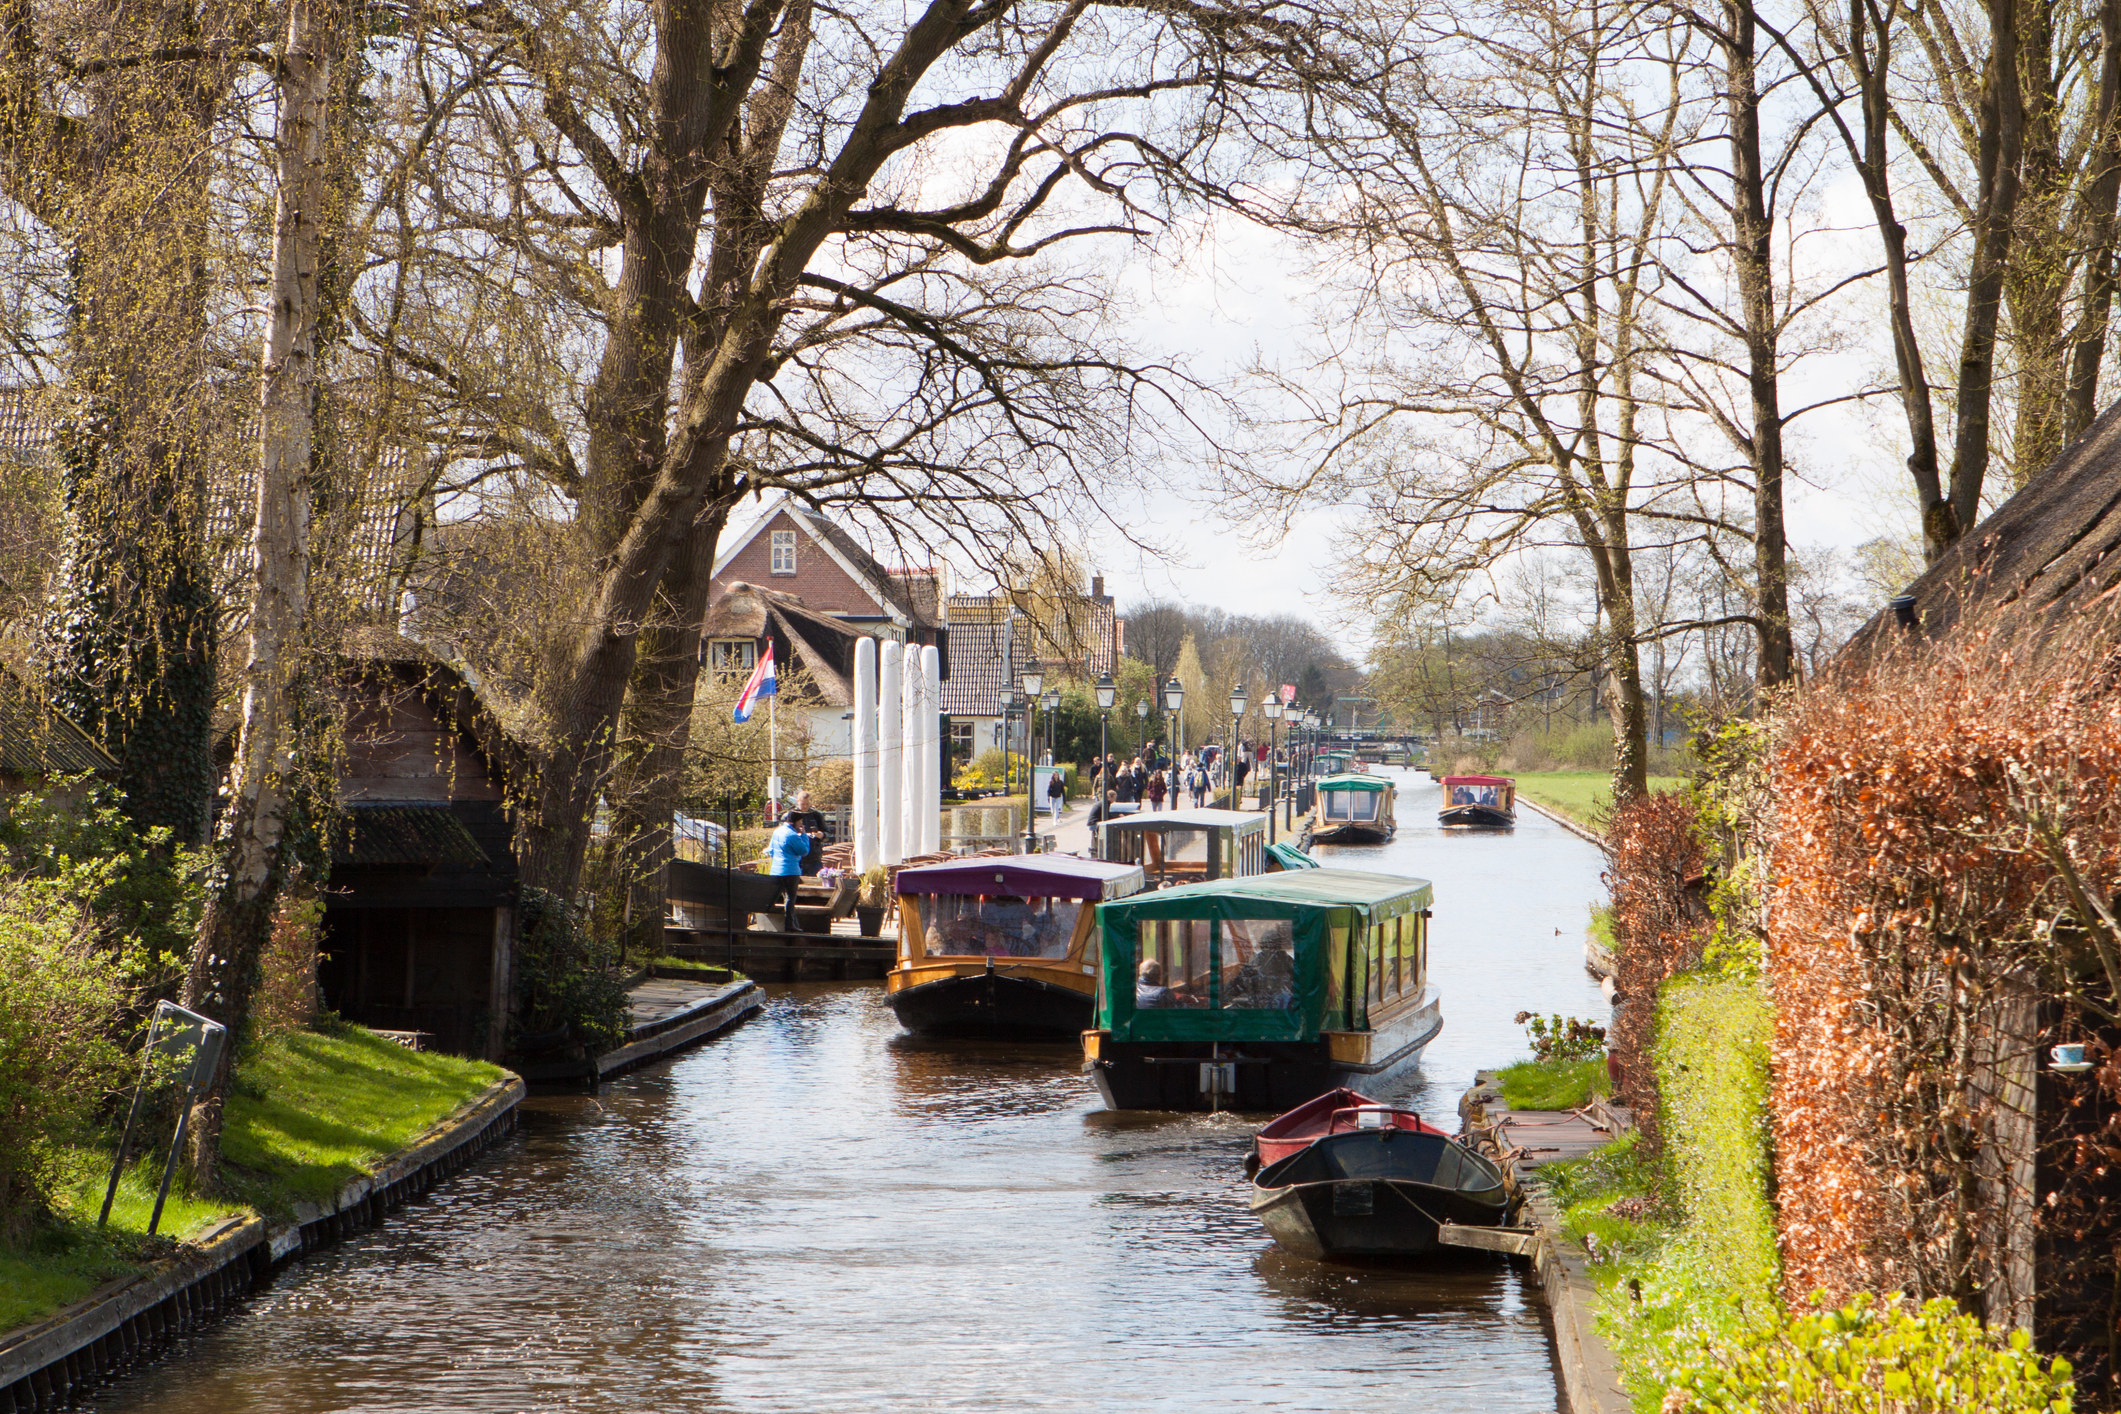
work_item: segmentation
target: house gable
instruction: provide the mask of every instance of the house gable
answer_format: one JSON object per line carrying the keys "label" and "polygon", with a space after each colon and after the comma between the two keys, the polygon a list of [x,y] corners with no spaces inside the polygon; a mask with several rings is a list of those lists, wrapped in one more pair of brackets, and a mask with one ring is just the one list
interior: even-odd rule
{"label": "house gable", "polygon": [[[777,592],[791,594],[816,611],[856,620],[881,620],[905,625],[909,617],[889,600],[874,574],[819,531],[810,516],[798,513],[784,498],[780,505],[762,518],[720,557],[712,574],[713,594],[718,598],[735,582],[770,586]],[[784,560],[776,567],[775,540],[779,536],[784,557],[792,544],[794,563],[791,571]]]}

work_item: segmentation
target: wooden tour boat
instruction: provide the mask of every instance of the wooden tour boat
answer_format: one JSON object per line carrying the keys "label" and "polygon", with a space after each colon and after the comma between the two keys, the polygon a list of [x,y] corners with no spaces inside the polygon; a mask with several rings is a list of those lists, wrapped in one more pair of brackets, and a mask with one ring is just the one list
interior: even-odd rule
{"label": "wooden tour boat", "polygon": [[1379,775],[1345,773],[1326,776],[1317,781],[1310,840],[1314,844],[1380,844],[1390,841],[1397,829],[1394,808],[1396,791],[1391,781]]}
{"label": "wooden tour boat", "polygon": [[1361,763],[1355,752],[1342,750],[1330,750],[1317,753],[1313,762],[1316,771],[1321,777],[1357,771],[1361,770]]}
{"label": "wooden tour boat", "polygon": [[1266,852],[1267,817],[1264,813],[1221,809],[1198,809],[1140,813],[1101,822],[1097,853],[1101,859],[1140,866],[1151,889],[1203,881],[1248,877],[1266,872],[1273,867]]}
{"label": "wooden tour boat", "polygon": [[1515,824],[1515,788],[1513,778],[1485,775],[1450,775],[1442,778],[1443,804],[1439,817],[1444,826],[1509,827]]}
{"label": "wooden tour boat", "polygon": [[900,913],[899,953],[886,979],[886,998],[901,1024],[914,1032],[1005,1039],[1065,1039],[1079,1035],[1093,1017],[1099,956],[1095,941],[1096,903],[1137,893],[1145,883],[1140,867],[1062,855],[989,856],[900,870],[895,881]]}
{"label": "wooden tour boat", "polygon": [[1098,909],[1104,962],[1095,1030],[1084,1032],[1085,1064],[1108,1107],[1117,1110],[1285,1110],[1346,1084],[1387,1081],[1412,1067],[1441,1027],[1439,1003],[1427,984],[1427,922],[1432,890],[1427,881],[1322,867],[1182,886],[1105,904]]}
{"label": "wooden tour boat", "polygon": [[1508,1223],[1515,1203],[1502,1173],[1492,1162],[1409,1112],[1380,1104],[1337,1107],[1327,1118],[1327,1132],[1294,1153],[1269,1163],[1256,1174],[1250,1207],[1279,1246],[1297,1255],[1320,1260],[1376,1260],[1419,1256],[1439,1248],[1439,1225],[1494,1227]]}

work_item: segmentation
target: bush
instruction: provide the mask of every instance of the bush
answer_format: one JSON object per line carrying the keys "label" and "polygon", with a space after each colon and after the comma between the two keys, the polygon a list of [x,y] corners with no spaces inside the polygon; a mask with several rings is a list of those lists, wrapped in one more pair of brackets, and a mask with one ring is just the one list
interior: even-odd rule
{"label": "bush", "polygon": [[521,1030],[533,1034],[548,1034],[565,1027],[569,1038],[596,1054],[619,1043],[630,1029],[630,1008],[623,977],[571,908],[548,891],[525,888],[522,896],[516,970]]}
{"label": "bush", "polygon": [[125,997],[118,964],[95,943],[94,928],[55,880],[0,881],[0,1239],[14,1241],[49,1212],[52,1199],[65,1178],[65,1148],[88,1137],[105,1096],[122,1081],[125,1057],[109,1034]]}
{"label": "bush", "polygon": [[1535,1061],[1578,1061],[1602,1057],[1605,1051],[1606,1029],[1581,1018],[1559,1016],[1543,1017],[1529,1012],[1519,1012],[1513,1021],[1525,1027]]}
{"label": "bush", "polygon": [[1672,1414],[1954,1414],[1975,1409],[1988,1414],[2067,1414],[2074,1408],[2071,1367],[2059,1358],[2044,1364],[2023,1331],[1994,1332],[1941,1298],[1916,1307],[1892,1297],[1880,1303],[1865,1295],[1840,1308],[1823,1307],[1788,1318],[1760,1322],[1733,1339],[1705,1344],[1667,1373],[1661,1411]]}
{"label": "bush", "polygon": [[1737,1304],[1756,1310],[1772,1303],[1779,1279],[1774,1210],[1769,1198],[1770,1167],[1767,1143],[1770,1044],[1774,1019],[1762,984],[1756,979],[1684,977],[1668,982],[1659,997],[1656,1060],[1666,1147],[1678,1202],[1685,1215],[1688,1239]]}
{"label": "bush", "polygon": [[804,786],[812,792],[813,804],[822,807],[846,806],[852,802],[853,762],[849,757],[830,757],[812,762],[804,778]]}

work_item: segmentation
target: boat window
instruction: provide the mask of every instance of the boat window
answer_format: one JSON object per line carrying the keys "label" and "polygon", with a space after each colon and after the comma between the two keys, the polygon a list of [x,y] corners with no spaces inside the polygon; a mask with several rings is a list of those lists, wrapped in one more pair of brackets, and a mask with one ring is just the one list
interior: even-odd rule
{"label": "boat window", "polygon": [[1461,805],[1498,806],[1501,802],[1500,788],[1493,785],[1470,785],[1462,784],[1451,787],[1451,804],[1455,806]]}
{"label": "boat window", "polygon": [[1136,975],[1136,1009],[1190,1008],[1207,1009],[1212,994],[1211,926],[1208,920],[1144,920],[1140,925]]}
{"label": "boat window", "polygon": [[923,900],[925,951],[928,956],[985,956],[1039,958],[1067,957],[1081,905],[1077,900],[1004,896],[934,895]]}
{"label": "boat window", "polygon": [[1324,793],[1326,818],[1331,819],[1349,819],[1349,796],[1353,793],[1344,791],[1329,791]]}
{"label": "boat window", "polygon": [[1221,952],[1223,978],[1220,999],[1223,1009],[1260,1010],[1285,1010],[1295,1006],[1295,948],[1292,922],[1284,919],[1225,920]]}
{"label": "boat window", "polygon": [[1352,818],[1359,821],[1374,821],[1377,817],[1379,803],[1382,797],[1380,792],[1362,791],[1364,792],[1352,792]]}

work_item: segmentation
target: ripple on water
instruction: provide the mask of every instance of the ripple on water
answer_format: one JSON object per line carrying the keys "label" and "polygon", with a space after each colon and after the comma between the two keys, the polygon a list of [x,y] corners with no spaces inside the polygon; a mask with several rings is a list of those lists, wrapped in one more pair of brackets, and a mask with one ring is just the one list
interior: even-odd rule
{"label": "ripple on water", "polygon": [[[1541,1308],[1519,1272],[1479,1257],[1402,1272],[1335,1269],[1278,1254],[1249,1215],[1240,1163],[1257,1117],[1106,1115],[1068,1048],[931,1044],[902,1036],[872,983],[771,988],[767,1010],[732,1035],[588,1096],[534,1097],[518,1135],[379,1229],[288,1271],[237,1316],[186,1342],[184,1353],[112,1384],[92,1408],[175,1412],[504,1411],[1340,1410],[1551,1411],[1556,1403]],[[1438,889],[1431,952],[1447,1025],[1403,1095],[1444,1119],[1475,1069],[1519,1051],[1516,1010],[1605,1013],[1579,962],[1584,909],[1599,893],[1597,851],[1537,818],[1506,835],[1451,835],[1432,827],[1426,789],[1402,795],[1399,838],[1379,848],[1322,850],[1334,863],[1430,877]]]}

